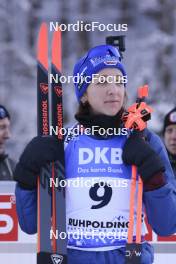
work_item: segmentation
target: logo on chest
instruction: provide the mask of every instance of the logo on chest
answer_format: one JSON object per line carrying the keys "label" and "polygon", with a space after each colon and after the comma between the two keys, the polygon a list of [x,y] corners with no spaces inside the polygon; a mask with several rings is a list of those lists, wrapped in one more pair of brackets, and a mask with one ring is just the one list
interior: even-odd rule
{"label": "logo on chest", "polygon": [[92,162],[96,164],[121,164],[123,163],[122,158],[122,149],[120,148],[113,148],[105,147],[99,148],[101,147],[95,147],[94,149],[88,148],[79,148],[79,155],[78,160],[79,158],[79,165],[82,165],[92,163]]}

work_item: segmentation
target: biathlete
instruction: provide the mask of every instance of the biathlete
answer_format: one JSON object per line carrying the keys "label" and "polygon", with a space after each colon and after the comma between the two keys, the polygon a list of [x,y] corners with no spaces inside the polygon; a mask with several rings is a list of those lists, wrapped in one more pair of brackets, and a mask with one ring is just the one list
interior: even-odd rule
{"label": "biathlete", "polygon": [[[125,131],[122,121],[122,114],[124,113],[127,95],[127,86],[124,81],[127,76],[118,49],[110,45],[100,45],[89,50],[87,54],[78,61],[74,68],[74,76],[82,76],[79,82],[75,82],[75,89],[79,107],[75,117],[78,122],[76,125],[84,127],[85,131],[81,130],[77,135],[65,136],[65,176],[68,183],[81,179],[83,184],[76,188],[73,183],[66,187],[66,220],[68,235],[68,264],[125,264],[125,247],[127,240],[129,213],[130,187],[132,165],[136,165],[144,185],[142,220],[142,247],[141,264],[151,264],[154,260],[154,254],[152,246],[145,239],[146,230],[144,219],[144,211],[147,217],[148,221],[155,233],[161,236],[168,236],[176,232],[176,192],[173,185],[174,177],[165,147],[158,136],[146,128],[144,132],[146,141],[137,133],[133,133],[129,130]],[[42,166],[49,162],[56,161],[59,155],[56,138],[51,137],[36,137],[27,145],[18,162],[15,173],[15,178],[17,182],[16,193],[17,212],[21,229],[28,234],[33,234],[37,232],[37,177]],[[122,133],[112,133],[116,129]],[[85,133],[92,131],[94,126],[94,133]],[[136,234],[134,229],[134,240]],[[96,74],[96,79],[92,77]],[[88,181],[93,183],[88,185]],[[102,133],[105,129],[106,133]]]}

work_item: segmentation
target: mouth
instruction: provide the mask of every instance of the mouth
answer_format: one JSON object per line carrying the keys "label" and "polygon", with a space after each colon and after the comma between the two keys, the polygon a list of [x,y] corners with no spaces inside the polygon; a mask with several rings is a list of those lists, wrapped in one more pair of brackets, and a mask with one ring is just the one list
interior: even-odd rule
{"label": "mouth", "polygon": [[170,144],[170,149],[176,150],[176,144]]}
{"label": "mouth", "polygon": [[175,142],[174,144],[170,144],[171,147],[176,147],[176,146]]}
{"label": "mouth", "polygon": [[121,101],[117,100],[109,100],[104,102],[105,104],[108,103],[119,103]]}

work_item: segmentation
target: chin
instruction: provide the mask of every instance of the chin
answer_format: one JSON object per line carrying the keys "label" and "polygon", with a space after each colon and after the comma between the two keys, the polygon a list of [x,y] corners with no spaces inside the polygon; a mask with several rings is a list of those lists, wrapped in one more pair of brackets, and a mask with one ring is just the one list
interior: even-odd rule
{"label": "chin", "polygon": [[105,115],[110,116],[114,116],[120,111],[108,111],[104,113]]}
{"label": "chin", "polygon": [[176,155],[176,149],[170,149],[169,151],[172,155]]}
{"label": "chin", "polygon": [[106,111],[106,115],[111,116],[115,116],[117,113],[118,115],[118,113],[121,109],[122,108],[118,109],[111,109]]}

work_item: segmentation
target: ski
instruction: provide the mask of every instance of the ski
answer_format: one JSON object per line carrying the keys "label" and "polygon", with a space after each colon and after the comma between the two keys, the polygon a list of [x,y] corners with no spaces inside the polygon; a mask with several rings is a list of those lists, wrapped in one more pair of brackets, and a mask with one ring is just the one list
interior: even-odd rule
{"label": "ski", "polygon": [[56,82],[52,81],[51,86],[52,111],[52,124],[55,129],[57,126],[57,137],[60,156],[59,157],[59,161],[55,162],[54,167],[53,180],[56,179],[58,180],[58,184],[57,188],[52,184],[53,203],[52,212],[54,213],[53,218],[53,231],[58,233],[57,241],[54,239],[53,243],[55,248],[59,255],[62,259],[62,262],[58,262],[65,264],[67,263],[66,251],[67,247],[66,230],[66,209],[65,192],[65,188],[59,183],[65,179],[65,174],[64,143],[64,138],[61,130],[63,127],[63,114],[62,91],[62,85],[60,81],[62,61],[61,60],[61,31],[59,30],[54,32],[53,37],[52,43],[51,58],[51,73],[53,77],[54,75],[54,80],[57,80]]}
{"label": "ski", "polygon": [[[37,50],[37,116],[38,136],[45,136],[49,135],[49,100],[48,96],[49,92],[48,85],[48,67],[49,69],[48,62],[48,28],[46,23],[42,23],[39,34]],[[37,240],[38,254],[36,259],[40,259],[42,252],[51,252],[51,244],[48,237],[49,233],[48,233],[51,226],[51,218],[50,189],[48,183],[50,175],[50,169],[48,166],[44,168],[43,167],[38,178],[38,183],[37,194],[38,198],[37,203],[37,220],[38,236]],[[45,203],[48,206],[44,206]],[[38,260],[37,263],[41,263]]]}
{"label": "ski", "polygon": [[[65,193],[54,185],[50,186],[50,179],[54,180],[62,175],[64,179],[64,154],[63,139],[58,136],[59,146],[61,155],[58,157],[59,161],[46,166],[42,169],[38,178],[38,184],[37,193],[38,197],[37,206],[37,225],[38,229],[37,248],[37,264],[67,264],[66,255],[67,239],[62,240],[55,237],[57,230],[66,233],[66,224],[65,201]],[[48,51],[48,27],[46,23],[42,23],[39,34],[37,50],[37,98],[38,136],[49,136],[49,130],[50,118],[52,115],[52,125],[54,126],[58,125],[59,127],[63,125],[63,115],[58,106],[62,104],[62,89],[61,85],[51,85],[52,93],[51,107],[49,107],[49,80],[48,76],[49,74]],[[60,73],[61,67],[61,34],[55,31],[53,34],[52,49],[52,72]]]}

